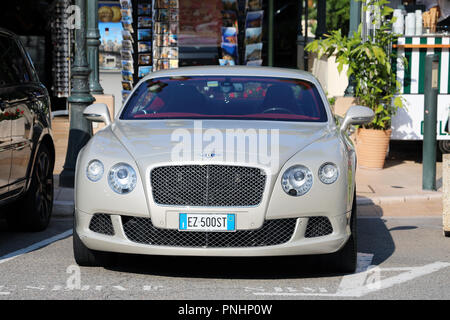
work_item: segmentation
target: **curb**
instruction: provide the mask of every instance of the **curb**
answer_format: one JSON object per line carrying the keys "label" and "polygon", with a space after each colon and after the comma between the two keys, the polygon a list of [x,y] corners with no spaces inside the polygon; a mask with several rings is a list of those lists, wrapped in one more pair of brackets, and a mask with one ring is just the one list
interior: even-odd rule
{"label": "curb", "polygon": [[409,203],[413,202],[434,201],[442,201],[444,195],[440,192],[436,193],[430,194],[418,194],[399,196],[388,196],[374,197],[370,198],[357,196],[357,204],[363,206],[375,205],[394,204]]}

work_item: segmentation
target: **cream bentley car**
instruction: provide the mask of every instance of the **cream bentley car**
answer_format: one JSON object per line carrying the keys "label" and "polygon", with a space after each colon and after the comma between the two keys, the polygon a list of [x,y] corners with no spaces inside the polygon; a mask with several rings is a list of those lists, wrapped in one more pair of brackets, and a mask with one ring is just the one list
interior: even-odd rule
{"label": "cream bentley car", "polygon": [[79,265],[92,266],[108,263],[115,253],[181,256],[283,256],[320,255],[332,271],[354,272],[356,264],[356,218],[355,181],[356,159],[354,148],[347,135],[349,126],[370,122],[374,113],[366,107],[352,106],[340,122],[334,118],[321,85],[311,74],[297,70],[260,67],[189,67],[152,73],[139,82],[112,123],[106,105],[96,104],[86,107],[84,114],[89,120],[106,123],[106,127],[97,133],[79,153],[76,168],[75,195],[74,257]]}

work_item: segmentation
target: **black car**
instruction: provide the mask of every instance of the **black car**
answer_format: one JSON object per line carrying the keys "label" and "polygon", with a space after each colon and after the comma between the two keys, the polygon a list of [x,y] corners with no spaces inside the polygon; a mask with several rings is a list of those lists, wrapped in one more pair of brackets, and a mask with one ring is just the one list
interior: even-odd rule
{"label": "black car", "polygon": [[33,231],[43,230],[47,227],[51,217],[53,201],[53,172],[55,157],[55,150],[51,131],[50,100],[47,90],[39,80],[32,62],[15,34],[0,28],[0,216],[6,218],[10,226],[14,229]]}

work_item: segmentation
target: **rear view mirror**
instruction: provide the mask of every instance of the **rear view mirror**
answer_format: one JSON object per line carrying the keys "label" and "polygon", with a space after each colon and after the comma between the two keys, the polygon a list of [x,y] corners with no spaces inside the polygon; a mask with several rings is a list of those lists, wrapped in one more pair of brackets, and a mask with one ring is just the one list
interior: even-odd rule
{"label": "rear view mirror", "polygon": [[348,110],[342,122],[341,126],[341,130],[342,132],[346,131],[349,127],[351,125],[360,125],[371,122],[375,115],[373,111],[369,108],[362,106],[353,106],[348,109]]}
{"label": "rear view mirror", "polygon": [[107,127],[110,123],[111,125],[111,120],[109,112],[107,105],[102,103],[97,103],[99,104],[93,104],[89,106],[84,110],[83,114],[86,118],[86,119],[90,120],[94,122],[103,122]]}

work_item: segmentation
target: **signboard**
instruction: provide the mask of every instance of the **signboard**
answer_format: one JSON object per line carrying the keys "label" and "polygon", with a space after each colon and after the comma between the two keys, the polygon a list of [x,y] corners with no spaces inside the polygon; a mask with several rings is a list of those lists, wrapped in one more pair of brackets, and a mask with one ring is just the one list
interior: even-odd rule
{"label": "signboard", "polygon": [[[424,95],[412,95],[411,94],[402,96],[405,100],[405,107],[399,110],[392,120],[392,131],[391,140],[423,140],[423,128],[424,106]],[[437,130],[437,140],[450,140],[450,134],[445,132],[445,126],[449,116],[450,104],[450,94],[438,95],[438,109],[437,113],[438,117]]]}
{"label": "signboard", "polygon": [[121,60],[122,38],[122,32],[123,28],[121,22],[122,17],[120,3],[111,1],[100,1],[98,13],[99,17],[99,25],[98,25],[100,36],[99,57],[99,66],[101,70],[122,70]]}

